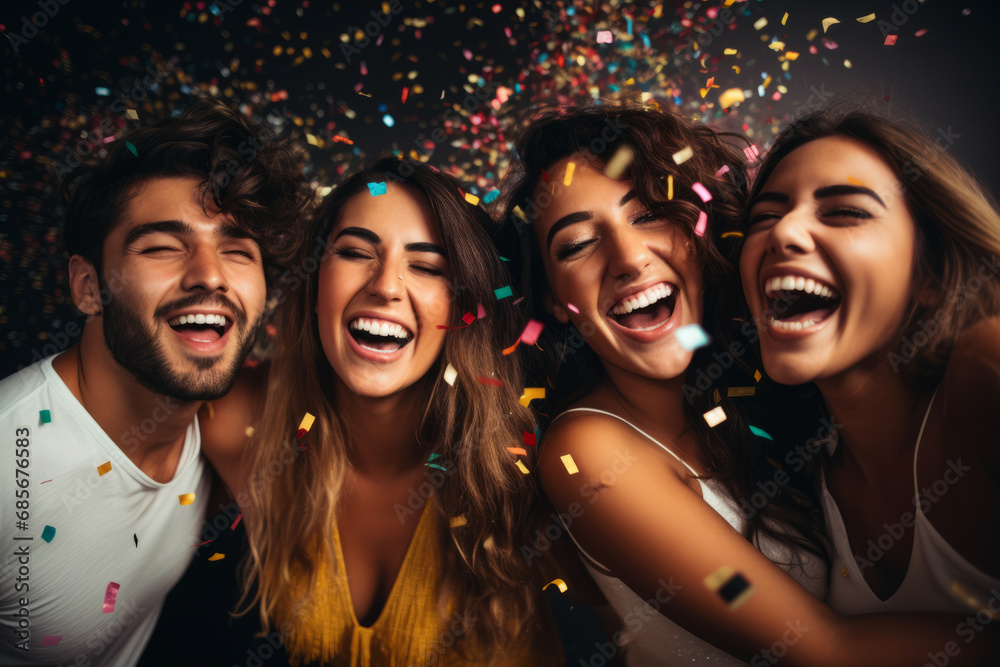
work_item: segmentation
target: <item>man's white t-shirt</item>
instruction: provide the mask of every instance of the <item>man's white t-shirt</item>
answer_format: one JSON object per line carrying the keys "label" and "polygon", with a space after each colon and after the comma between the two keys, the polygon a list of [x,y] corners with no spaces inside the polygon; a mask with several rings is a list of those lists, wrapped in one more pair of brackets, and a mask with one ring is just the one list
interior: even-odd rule
{"label": "man's white t-shirt", "polygon": [[[194,553],[205,516],[210,480],[200,453],[200,435],[196,418],[188,427],[178,467],[171,482],[156,483],[137,468],[88,413],[56,373],[49,356],[0,382],[0,664],[90,665],[131,666],[137,663],[158,619],[164,597],[184,573]],[[160,405],[130,433],[139,442],[154,431],[177,403],[163,398]]]}

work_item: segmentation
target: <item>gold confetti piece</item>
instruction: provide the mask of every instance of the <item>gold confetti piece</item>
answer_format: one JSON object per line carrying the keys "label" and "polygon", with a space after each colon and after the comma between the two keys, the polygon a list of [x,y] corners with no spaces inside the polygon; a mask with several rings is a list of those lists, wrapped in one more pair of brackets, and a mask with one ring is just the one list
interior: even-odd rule
{"label": "gold confetti piece", "polygon": [[493,536],[489,536],[483,543],[483,548],[486,550],[491,550],[495,548],[495,544],[494,541]]}
{"label": "gold confetti piece", "polygon": [[567,471],[570,475],[577,474],[579,470],[573,459],[572,455],[568,454],[560,457]]}
{"label": "gold confetti piece", "polygon": [[860,23],[867,23],[873,21],[876,17],[876,13],[872,13],[862,17],[857,18],[856,21]]}
{"label": "gold confetti piece", "polygon": [[103,476],[112,470],[112,465],[110,461],[107,462],[97,467],[97,469],[99,476]]}
{"label": "gold confetti piece", "polygon": [[668,200],[673,200],[673,176],[668,174],[667,191],[667,196]]}
{"label": "gold confetti piece", "polygon": [[299,428],[301,430],[310,430],[315,421],[315,416],[310,413],[306,412],[303,418],[300,423]]}
{"label": "gold confetti piece", "polygon": [[720,106],[724,109],[741,102],[745,101],[745,97],[742,89],[735,87],[723,91],[719,96],[719,100]]}
{"label": "gold confetti piece", "polygon": [[797,52],[791,51],[785,52],[785,59],[789,61],[793,61],[797,60],[800,54]]}
{"label": "gold confetti piece", "polygon": [[473,206],[478,205],[479,201],[479,197],[474,195],[470,193],[465,193],[464,197],[466,201],[473,205]]}
{"label": "gold confetti piece", "polygon": [[788,12],[785,12],[781,21],[781,25],[786,25],[787,20],[789,16]]}
{"label": "gold confetti piece", "polygon": [[812,41],[818,36],[819,32],[819,30],[814,28],[807,33],[806,37],[807,41]]}
{"label": "gold confetti piece", "polygon": [[615,180],[619,179],[624,173],[633,160],[634,156],[629,146],[622,144],[618,148],[612,157],[606,164],[604,171],[604,175]]}
{"label": "gold confetti piece", "polygon": [[450,518],[450,528],[455,528],[463,526],[467,524],[467,521],[464,515],[458,515]]}
{"label": "gold confetti piece", "polygon": [[543,588],[543,591],[550,586],[554,585],[558,588],[561,593],[565,593],[568,589],[567,585],[561,578],[557,578],[546,584]]}
{"label": "gold confetti piece", "polygon": [[225,555],[217,552],[210,556],[208,560],[211,561],[215,561],[220,560],[225,558]]}
{"label": "gold confetti piece", "polygon": [[766,17],[762,17],[756,21],[753,25],[754,29],[759,31],[760,30],[767,26],[768,22]]}
{"label": "gold confetti piece", "polygon": [[742,237],[745,235],[741,232],[735,231],[729,231],[722,233],[721,238],[736,237]]}
{"label": "gold confetti piece", "polygon": [[136,110],[132,109],[127,109],[126,113],[128,118],[134,120],[138,120],[138,115]]}
{"label": "gold confetti piece", "polygon": [[675,164],[679,165],[691,158],[694,154],[693,150],[689,145],[683,149],[673,154],[672,158],[674,159]]}
{"label": "gold confetti piece", "polygon": [[702,415],[710,427],[714,427],[721,423],[727,419],[725,412],[721,406],[718,406],[707,412]]}
{"label": "gold confetti piece", "polygon": [[822,24],[823,28],[823,32],[826,33],[829,27],[840,22],[837,18],[830,17],[823,19]]}
{"label": "gold confetti piece", "polygon": [[254,427],[252,426],[248,426],[245,430],[245,434],[247,438],[252,437],[252,436],[254,432]]}
{"label": "gold confetti piece", "polygon": [[841,572],[841,573],[844,577],[848,577],[849,575],[848,571],[846,567],[842,567]]}
{"label": "gold confetti piece", "polygon": [[865,182],[852,176],[853,175],[847,174],[847,180],[848,184],[854,185],[865,186]]}
{"label": "gold confetti piece", "polygon": [[724,55],[736,55],[738,52],[738,50],[734,48],[727,48],[725,49],[724,50]]}
{"label": "gold confetti piece", "polygon": [[538,399],[544,399],[546,395],[544,387],[525,387],[523,395],[519,398],[519,402],[522,406],[527,407],[529,406],[531,400]]}
{"label": "gold confetti piece", "polygon": [[847,58],[844,62],[844,67],[848,69],[852,68],[852,62],[848,59]]}
{"label": "gold confetti piece", "polygon": [[563,181],[564,186],[570,186],[572,182],[573,175],[575,170],[575,163],[571,161],[567,165],[566,170]]}
{"label": "gold confetti piece", "polygon": [[179,502],[182,506],[191,504],[195,501],[196,493],[193,492],[188,493],[179,495]]}
{"label": "gold confetti piece", "polygon": [[457,370],[449,363],[446,368],[443,375],[444,380],[451,386],[454,386],[454,383],[457,378]]}
{"label": "gold confetti piece", "polygon": [[528,469],[521,460],[517,460],[516,465],[521,472],[527,476],[530,472]]}
{"label": "gold confetti piece", "polygon": [[713,399],[715,404],[719,404],[721,400],[721,396],[718,388],[713,389]]}
{"label": "gold confetti piece", "polygon": [[759,370],[755,370],[754,375],[755,381],[760,382],[762,376]]}
{"label": "gold confetti piece", "polygon": [[727,391],[727,397],[734,397],[751,396],[755,395],[756,387],[729,387]]}

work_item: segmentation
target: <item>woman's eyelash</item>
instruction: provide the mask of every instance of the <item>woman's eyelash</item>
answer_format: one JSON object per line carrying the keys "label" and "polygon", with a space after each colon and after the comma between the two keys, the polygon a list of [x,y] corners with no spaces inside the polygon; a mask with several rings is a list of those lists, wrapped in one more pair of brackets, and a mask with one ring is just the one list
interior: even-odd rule
{"label": "woman's eyelash", "polygon": [[334,250],[334,254],[345,257],[352,258],[369,258],[369,256],[359,251],[352,248],[338,248]]}
{"label": "woman's eyelash", "polygon": [[835,209],[823,213],[824,216],[834,216],[853,217],[861,219],[866,219],[871,217],[871,214],[864,210],[850,207],[843,207]]}
{"label": "woman's eyelash", "polygon": [[434,267],[417,265],[413,265],[411,268],[417,271],[433,276],[440,276],[444,275],[444,271]]}
{"label": "woman's eyelash", "polygon": [[588,246],[594,242],[594,239],[590,239],[584,241],[567,243],[560,246],[557,252],[557,259],[562,260],[567,258]]}

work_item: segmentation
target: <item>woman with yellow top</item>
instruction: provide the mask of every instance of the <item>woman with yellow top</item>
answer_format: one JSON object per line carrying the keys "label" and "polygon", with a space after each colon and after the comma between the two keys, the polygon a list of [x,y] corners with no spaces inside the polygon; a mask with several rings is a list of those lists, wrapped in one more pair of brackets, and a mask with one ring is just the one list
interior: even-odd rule
{"label": "woman with yellow top", "polygon": [[234,390],[202,418],[203,448],[245,513],[250,552],[245,564],[245,602],[258,605],[264,632],[279,631],[291,663],[362,665],[559,664],[558,643],[534,603],[538,588],[518,550],[526,542],[534,487],[509,448],[523,446],[522,433],[534,429],[530,412],[517,404],[524,385],[514,361],[500,352],[519,336],[511,303],[493,293],[510,282],[485,231],[487,215],[467,202],[454,179],[417,162],[385,158],[349,178],[322,203],[310,224],[293,270],[282,278],[276,356],[268,366],[246,371]]}

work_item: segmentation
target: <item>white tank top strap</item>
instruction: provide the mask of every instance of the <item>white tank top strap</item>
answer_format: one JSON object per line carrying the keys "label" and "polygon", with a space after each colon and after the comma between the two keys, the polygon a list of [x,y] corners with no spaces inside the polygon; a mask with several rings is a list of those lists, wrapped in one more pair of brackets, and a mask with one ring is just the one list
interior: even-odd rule
{"label": "white tank top strap", "polygon": [[933,392],[924,416],[921,425],[916,442],[913,460],[913,468],[914,490],[915,498],[919,498],[920,493],[917,476],[917,461],[919,449],[926,424],[932,408],[937,389],[936,387],[934,392]]}
{"label": "white tank top strap", "polygon": [[552,421],[566,414],[574,412],[588,412],[602,414],[616,419],[626,424],[661,448],[682,464],[697,478],[699,474],[689,465],[667,447],[631,422],[614,413],[598,409],[582,407],[565,410]]}

